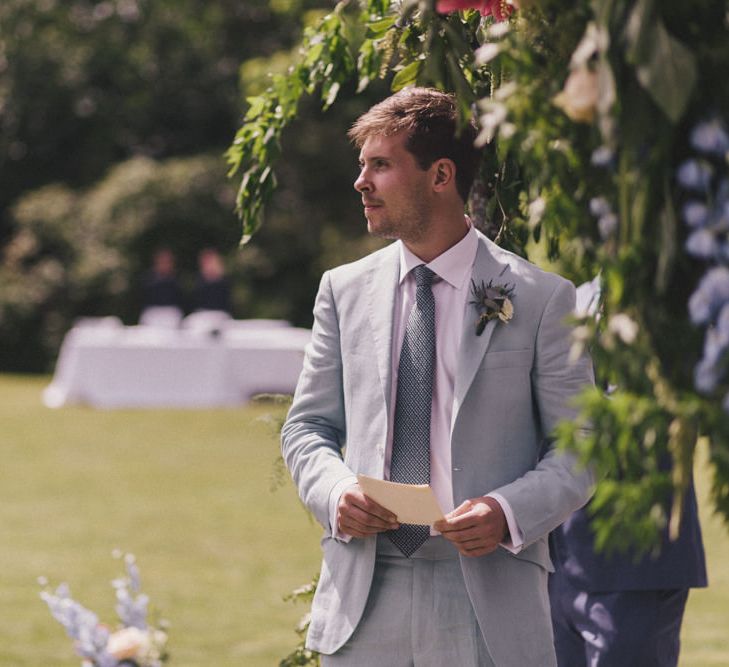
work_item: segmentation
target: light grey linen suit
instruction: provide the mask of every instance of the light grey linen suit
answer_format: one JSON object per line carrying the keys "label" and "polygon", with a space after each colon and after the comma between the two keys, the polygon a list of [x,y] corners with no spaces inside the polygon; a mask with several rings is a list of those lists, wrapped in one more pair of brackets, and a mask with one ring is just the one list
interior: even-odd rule
{"label": "light grey linen suit", "polygon": [[[454,390],[454,414],[451,440],[454,505],[496,490],[509,502],[524,538],[525,548],[515,556],[502,548],[479,558],[460,557],[465,583],[491,657],[497,666],[548,667],[555,664],[546,575],[552,570],[546,535],[589,498],[593,482],[590,472],[577,469],[570,457],[551,450],[539,459],[540,442],[560,420],[575,415],[569,399],[592,380],[592,366],[586,357],[569,364],[570,335],[563,319],[575,309],[575,290],[571,283],[499,248],[480,233],[473,280],[513,285],[514,318],[506,324],[492,319],[480,337],[475,335],[476,309],[467,305]],[[392,324],[399,273],[399,245],[395,243],[358,261],[324,273],[315,305],[313,334],[290,413],[282,431],[282,451],[303,501],[324,528],[322,567],[306,645],[324,654],[333,653],[347,641],[361,617],[373,577],[376,538],[352,539],[348,544],[331,537],[330,494],[337,483],[356,472],[383,478],[391,387]]]}

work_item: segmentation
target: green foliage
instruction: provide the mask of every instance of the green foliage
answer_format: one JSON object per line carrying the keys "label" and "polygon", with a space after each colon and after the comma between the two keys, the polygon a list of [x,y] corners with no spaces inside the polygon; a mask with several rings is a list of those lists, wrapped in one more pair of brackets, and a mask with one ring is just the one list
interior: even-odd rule
{"label": "green foliage", "polygon": [[[320,664],[319,654],[305,647],[305,637],[309,626],[310,616],[307,612],[302,618],[296,628],[296,632],[299,636],[299,642],[292,652],[280,661],[279,667],[293,667],[297,666],[308,667],[318,667]],[[284,598],[295,603],[304,603],[310,608],[318,582],[318,574],[310,583],[295,589],[292,593]]]}

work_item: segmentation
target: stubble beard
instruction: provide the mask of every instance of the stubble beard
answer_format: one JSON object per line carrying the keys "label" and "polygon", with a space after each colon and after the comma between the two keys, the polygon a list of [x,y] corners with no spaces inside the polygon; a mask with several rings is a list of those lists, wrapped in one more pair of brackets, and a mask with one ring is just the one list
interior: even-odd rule
{"label": "stubble beard", "polygon": [[368,232],[375,237],[401,241],[407,244],[416,244],[426,237],[431,225],[431,221],[423,205],[416,200],[412,207],[412,211],[405,215],[401,215],[396,218],[384,217],[378,223],[368,219]]}

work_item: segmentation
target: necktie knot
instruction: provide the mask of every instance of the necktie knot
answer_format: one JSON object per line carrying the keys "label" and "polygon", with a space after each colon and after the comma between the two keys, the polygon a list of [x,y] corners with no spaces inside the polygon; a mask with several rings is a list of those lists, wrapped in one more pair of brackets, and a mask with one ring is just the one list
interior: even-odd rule
{"label": "necktie knot", "polygon": [[423,264],[416,266],[413,270],[416,282],[418,288],[431,286],[436,274],[426,266]]}

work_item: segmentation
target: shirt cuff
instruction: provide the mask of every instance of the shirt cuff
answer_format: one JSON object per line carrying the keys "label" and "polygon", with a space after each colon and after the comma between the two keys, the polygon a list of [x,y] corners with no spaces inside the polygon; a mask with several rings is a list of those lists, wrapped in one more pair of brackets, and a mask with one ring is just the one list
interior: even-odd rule
{"label": "shirt cuff", "polygon": [[515,518],[512,508],[506,499],[499,493],[493,492],[485,495],[492,498],[498,502],[505,516],[509,532],[509,538],[499,544],[504,548],[513,554],[519,553],[522,549],[524,545],[523,536]]}
{"label": "shirt cuff", "polygon": [[349,487],[357,483],[357,476],[351,476],[341,479],[332,489],[329,498],[329,507],[330,527],[331,535],[336,539],[345,543],[350,541],[352,537],[340,531],[337,522],[337,510],[340,498],[343,492]]}

